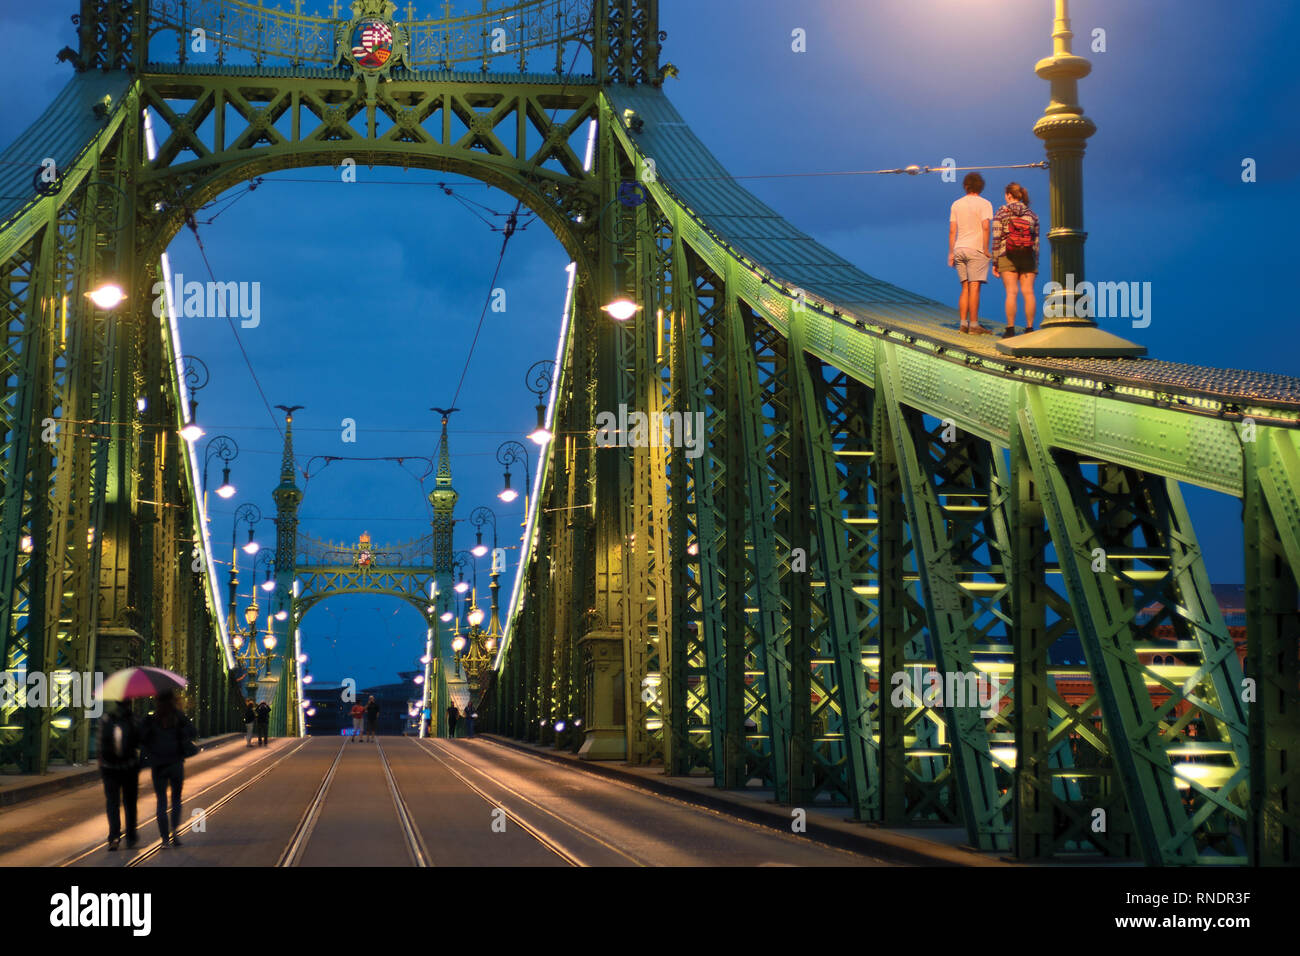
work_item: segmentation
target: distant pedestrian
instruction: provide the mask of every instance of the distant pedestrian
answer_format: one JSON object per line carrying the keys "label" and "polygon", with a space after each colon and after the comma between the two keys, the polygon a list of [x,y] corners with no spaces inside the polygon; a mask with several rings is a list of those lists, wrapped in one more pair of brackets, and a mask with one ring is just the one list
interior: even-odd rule
{"label": "distant pedestrian", "polygon": [[377,731],[377,722],[380,709],[380,705],[373,695],[371,695],[365,708],[365,727],[368,741],[373,741]]}
{"label": "distant pedestrian", "polygon": [[355,702],[350,711],[353,723],[353,732],[352,737],[353,743],[361,739],[364,731],[363,728],[366,710],[364,705],[359,702]]}
{"label": "distant pedestrian", "polygon": [[115,709],[101,717],[99,732],[99,761],[106,799],[106,807],[109,824],[108,851],[117,851],[122,834],[119,807],[125,820],[125,837],[128,850],[136,846],[138,779],[139,761],[138,750],[140,739],[139,729],[128,702],[123,701],[118,703]]}
{"label": "distant pedestrian", "polygon": [[982,284],[987,281],[990,259],[988,252],[990,235],[990,224],[993,214],[992,203],[980,197],[986,182],[978,172],[970,172],[964,179],[965,195],[951,204],[950,216],[948,266],[956,268],[961,285],[959,301],[960,332],[976,334],[989,334],[978,322],[978,311]]}
{"label": "distant pedestrian", "polygon": [[993,218],[993,270],[995,277],[1001,276],[1006,290],[1006,327],[1002,337],[1014,336],[1018,289],[1025,299],[1026,332],[1033,332],[1036,309],[1034,283],[1038,270],[1039,244],[1039,219],[1030,209],[1028,191],[1020,184],[1013,182],[1007,185],[1005,192],[1006,203]]}
{"label": "distant pedestrian", "polygon": [[[188,717],[177,708],[174,695],[169,691],[158,694],[156,711],[145,718],[141,726],[141,744],[149,762],[156,799],[156,817],[163,848],[182,846],[176,834],[179,828],[184,777],[184,758],[197,752],[192,742],[196,734],[194,726]],[[169,828],[168,789],[171,797]]]}
{"label": "distant pedestrian", "polygon": [[448,727],[448,734],[449,738],[454,738],[456,734],[456,726],[460,713],[454,702],[447,707],[446,711]]}
{"label": "distant pedestrian", "polygon": [[474,732],[474,722],[478,716],[471,706],[467,706],[464,716],[465,720],[465,736],[467,739],[472,737]]}
{"label": "distant pedestrian", "polygon": [[253,747],[253,738],[256,720],[256,708],[253,698],[247,698],[245,705],[243,715],[246,737],[246,747]]}
{"label": "distant pedestrian", "polygon": [[255,713],[256,719],[256,726],[259,746],[267,746],[269,727],[269,720],[271,708],[268,702],[262,701],[257,705]]}

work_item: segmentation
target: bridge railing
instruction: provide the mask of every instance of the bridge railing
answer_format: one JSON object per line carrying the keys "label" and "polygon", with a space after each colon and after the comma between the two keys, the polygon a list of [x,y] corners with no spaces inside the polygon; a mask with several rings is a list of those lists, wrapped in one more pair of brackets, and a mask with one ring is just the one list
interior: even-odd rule
{"label": "bridge railing", "polygon": [[[443,1],[440,18],[416,19],[416,5],[408,2],[397,14],[394,53],[408,69],[506,71],[565,72],[573,60],[572,45],[592,48],[594,0],[500,0],[456,3]],[[351,44],[353,25],[347,5],[332,1],[314,4],[322,15],[301,12],[306,4],[297,0],[288,11],[242,0],[149,0],[147,30],[150,61],[222,65],[246,63],[259,67],[335,67]]]}

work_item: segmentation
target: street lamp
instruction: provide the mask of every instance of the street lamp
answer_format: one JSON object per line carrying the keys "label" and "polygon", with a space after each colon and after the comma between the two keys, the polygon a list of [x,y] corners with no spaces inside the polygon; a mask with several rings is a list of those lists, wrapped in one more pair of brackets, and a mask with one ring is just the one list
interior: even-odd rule
{"label": "street lamp", "polygon": [[97,308],[107,311],[115,308],[126,299],[126,295],[118,283],[106,282],[85,294]]}
{"label": "street lamp", "polygon": [[1043,116],[1035,123],[1034,134],[1044,141],[1049,167],[1049,207],[1054,213],[1050,231],[1052,291],[1043,301],[1043,319],[1037,331],[995,343],[1000,352],[1013,355],[1072,357],[1134,357],[1146,354],[1146,348],[1100,329],[1092,317],[1092,304],[1078,291],[1084,282],[1083,175],[1082,163],[1087,141],[1097,129],[1078,102],[1078,81],[1091,72],[1090,61],[1072,53],[1068,0],[1055,0],[1053,55],[1037,62],[1034,72],[1051,84],[1051,99]]}
{"label": "street lamp", "polygon": [[472,512],[469,519],[476,529],[476,544],[471,550],[471,554],[475,557],[482,557],[488,553],[488,547],[482,543],[482,527],[489,522],[492,526],[492,547],[494,551],[497,546],[496,523],[496,514],[488,507],[479,507]]}
{"label": "street lamp", "polygon": [[180,432],[187,442],[197,441],[205,432],[197,425],[197,406],[196,393],[208,384],[210,377],[206,364],[193,355],[182,355],[182,378],[186,387],[186,393],[189,398],[188,421]]}
{"label": "street lamp", "polygon": [[616,321],[628,321],[642,307],[626,297],[620,297],[601,307],[605,311]]}
{"label": "street lamp", "polygon": [[251,503],[244,503],[237,507],[232,525],[232,558],[229,576],[229,601],[230,615],[233,619],[235,611],[236,599],[238,553],[237,534],[238,527],[241,522],[247,522],[249,526],[249,541],[255,545],[251,551],[246,544],[243,548],[248,555],[256,554],[257,548],[252,540],[254,525],[263,518],[259,507]]}
{"label": "street lamp", "polygon": [[272,551],[268,550],[260,553],[257,558],[254,566],[255,570],[260,569],[265,570],[265,576],[263,581],[260,586],[263,591],[269,593],[274,591],[276,587],[276,583],[272,578],[272,574],[274,569],[275,557]]}
{"label": "street lamp", "polygon": [[511,478],[510,465],[518,463],[522,463],[525,472],[524,501],[524,510],[526,516],[528,508],[528,500],[527,496],[531,487],[531,478],[529,468],[529,457],[526,447],[516,441],[506,441],[499,446],[497,452],[497,461],[505,467],[504,478],[504,487],[497,497],[505,503],[511,503],[518,498],[518,493],[511,488]]}
{"label": "street lamp", "polygon": [[223,475],[222,484],[214,491],[218,496],[227,500],[235,494],[235,488],[230,482],[230,462],[238,457],[239,451],[237,443],[227,435],[219,435],[209,439],[205,448],[201,490],[206,494],[208,482],[208,469],[212,458],[219,458],[223,463]]}
{"label": "street lamp", "polygon": [[526,374],[526,384],[530,391],[536,393],[538,401],[536,408],[537,416],[537,423],[535,428],[527,437],[540,446],[544,446],[552,440],[554,434],[547,428],[545,420],[546,411],[545,394],[551,388],[555,369],[555,362],[551,360],[543,360],[533,363]]}
{"label": "street lamp", "polygon": [[464,581],[464,569],[470,566],[473,570],[474,578],[476,583],[476,566],[469,551],[457,551],[453,557],[452,570],[458,572],[458,579],[453,589],[457,593],[463,595],[470,589],[470,584]]}

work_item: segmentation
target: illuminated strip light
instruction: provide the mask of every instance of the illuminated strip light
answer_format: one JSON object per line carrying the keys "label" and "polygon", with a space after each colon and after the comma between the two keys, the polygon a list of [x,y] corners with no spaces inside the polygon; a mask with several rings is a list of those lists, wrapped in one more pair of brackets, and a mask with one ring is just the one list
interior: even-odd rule
{"label": "illuminated strip light", "polygon": [[[494,670],[500,670],[509,646],[522,585],[523,570],[536,545],[537,524],[540,492],[543,477],[542,456],[544,449],[539,454],[538,466],[535,470],[531,500],[527,518],[521,559],[517,567],[504,629],[493,665]],[[571,262],[565,267],[568,274],[562,320],[550,390],[545,417],[546,428],[553,433],[554,414],[559,382],[570,326],[576,279],[576,262]],[[593,164],[597,123],[594,119],[590,123],[583,168],[585,172],[590,172]]]}
{"label": "illuminated strip light", "polygon": [[[184,441],[190,466],[191,489],[200,517],[200,531],[207,568],[208,588],[212,614],[217,624],[228,671],[233,671],[236,666],[225,618],[220,611],[222,604],[217,589],[217,575],[209,533],[209,521],[202,492],[197,483],[200,473],[195,442]],[[183,426],[191,424],[189,390],[185,378],[180,336],[177,324],[171,270],[167,251],[162,251],[161,256],[166,310],[172,343],[174,364]],[[146,107],[143,111],[147,156],[150,161],[156,159],[157,149],[150,112]]]}
{"label": "illuminated strip light", "polygon": [[301,632],[299,628],[294,628],[293,659],[295,663],[295,673],[297,690],[299,733],[299,737],[307,736],[305,727],[307,716],[306,712],[308,708],[304,708],[300,705],[305,700],[303,679],[304,673],[304,665],[300,659],[302,655],[301,646]]}

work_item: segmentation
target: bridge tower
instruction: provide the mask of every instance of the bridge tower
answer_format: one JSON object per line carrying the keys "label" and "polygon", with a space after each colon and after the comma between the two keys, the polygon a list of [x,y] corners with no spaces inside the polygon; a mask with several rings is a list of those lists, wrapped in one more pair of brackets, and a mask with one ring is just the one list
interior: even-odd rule
{"label": "bridge tower", "polygon": [[281,663],[279,684],[271,717],[271,734],[297,734],[301,724],[296,682],[293,678],[297,669],[297,616],[292,612],[283,622],[275,618],[276,611],[293,609],[293,592],[296,569],[298,512],[303,496],[296,483],[292,430],[293,413],[304,406],[279,406],[286,413],[280,481],[272,493],[276,506],[276,547],[274,568],[275,590],[267,605]]}
{"label": "bridge tower", "polygon": [[[449,688],[455,683],[460,683],[446,667],[446,662],[454,660],[451,644],[452,632],[438,616],[449,610],[455,613],[453,583],[453,546],[454,512],[459,496],[453,486],[447,425],[451,410],[442,410],[441,431],[436,455],[437,467],[434,489],[427,495],[434,514],[432,522],[434,563],[437,593],[436,608],[432,623],[439,664],[447,674]],[[441,714],[433,714],[435,726],[441,727]]]}

